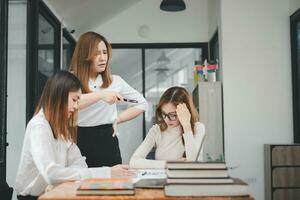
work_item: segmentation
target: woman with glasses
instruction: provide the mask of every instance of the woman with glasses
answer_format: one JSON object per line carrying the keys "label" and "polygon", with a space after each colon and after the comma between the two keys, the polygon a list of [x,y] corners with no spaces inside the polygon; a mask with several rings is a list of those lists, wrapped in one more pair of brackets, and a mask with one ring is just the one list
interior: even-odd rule
{"label": "woman with glasses", "polygon": [[[138,148],[131,158],[130,163],[130,167],[135,168],[165,168],[166,160],[186,160],[188,161],[203,160],[203,148],[201,147],[199,159],[197,156],[205,134],[205,128],[203,124],[198,121],[198,115],[193,103],[192,99],[187,90],[181,87],[171,87],[165,91],[161,97],[158,105],[156,109],[156,119],[157,123],[150,129],[144,141]],[[148,160],[146,157],[153,147],[156,147],[155,154],[155,160]]]}

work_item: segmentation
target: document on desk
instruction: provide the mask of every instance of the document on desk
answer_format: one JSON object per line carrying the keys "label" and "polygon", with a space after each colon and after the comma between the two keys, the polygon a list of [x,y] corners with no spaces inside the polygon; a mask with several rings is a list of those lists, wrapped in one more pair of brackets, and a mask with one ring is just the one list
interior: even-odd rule
{"label": "document on desk", "polygon": [[164,184],[165,186],[167,176],[166,173],[165,169],[139,169],[137,172],[137,173],[136,177],[133,178],[133,182],[135,185],[135,187],[144,188],[163,188]]}
{"label": "document on desk", "polygon": [[137,171],[137,175],[133,178],[136,179],[151,179],[155,178],[160,179],[165,179],[167,178],[166,174],[166,170],[164,169],[138,169]]}

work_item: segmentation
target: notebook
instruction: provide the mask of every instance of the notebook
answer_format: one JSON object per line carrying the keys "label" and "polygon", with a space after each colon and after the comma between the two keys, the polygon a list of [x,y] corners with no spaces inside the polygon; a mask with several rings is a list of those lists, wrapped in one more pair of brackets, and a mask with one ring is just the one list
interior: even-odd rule
{"label": "notebook", "polygon": [[76,195],[133,195],[134,193],[134,188],[133,183],[131,179],[123,178],[98,178],[100,179],[97,178],[93,179],[86,179],[82,181],[80,185],[76,191]]}
{"label": "notebook", "polygon": [[134,185],[137,188],[163,188],[166,183],[166,174],[165,169],[139,169],[137,173],[137,176],[133,179]]}

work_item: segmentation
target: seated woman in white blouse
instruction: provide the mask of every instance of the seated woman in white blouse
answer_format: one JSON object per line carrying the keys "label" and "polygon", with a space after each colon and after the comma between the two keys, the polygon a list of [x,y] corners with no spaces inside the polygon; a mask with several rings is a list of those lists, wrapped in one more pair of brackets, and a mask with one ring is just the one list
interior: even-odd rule
{"label": "seated woman in white blouse", "polygon": [[104,178],[127,176],[134,175],[128,170],[128,166],[118,165],[111,168],[110,167],[88,168],[84,158],[81,154],[75,142],[76,132],[76,127],[72,126],[75,122],[78,104],[81,93],[81,82],[72,74],[65,71],[61,71],[56,74],[47,81],[35,112],[34,116],[27,125],[21,157],[16,179],[16,188],[18,200],[36,199],[43,193],[48,185],[55,185],[65,181],[78,180],[85,178],[99,177]]}
{"label": "seated woman in white blouse", "polygon": [[[157,124],[150,129],[145,139],[135,152],[131,158],[130,163],[130,168],[165,168],[166,161],[171,160],[180,160],[195,161],[200,147],[205,134],[205,128],[203,124],[198,121],[198,115],[193,103],[192,99],[188,92],[183,87],[172,87],[167,90],[164,93],[161,97],[156,110],[156,118]],[[153,147],[156,147],[155,156],[155,160],[148,160],[146,157]],[[203,149],[202,149],[198,160],[203,160]]]}

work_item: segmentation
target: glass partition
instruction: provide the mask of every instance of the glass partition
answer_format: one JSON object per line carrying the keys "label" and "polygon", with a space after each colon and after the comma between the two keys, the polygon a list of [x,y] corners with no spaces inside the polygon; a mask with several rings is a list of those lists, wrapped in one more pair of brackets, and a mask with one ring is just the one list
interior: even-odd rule
{"label": "glass partition", "polygon": [[[119,129],[120,133],[120,145],[122,156],[124,163],[128,163],[129,160],[132,154],[142,141],[154,123],[155,109],[161,95],[167,88],[174,86],[181,86],[186,88],[191,94],[197,83],[194,80],[194,60],[202,60],[207,57],[207,44],[113,44],[113,53],[111,67],[113,74],[118,74],[130,85],[144,95],[149,105],[148,110],[144,115],[144,117],[140,116],[138,118],[120,125]],[[127,108],[127,104],[118,106],[118,111],[120,112]],[[149,160],[154,157],[153,150],[148,156]]]}
{"label": "glass partition", "polygon": [[48,77],[52,75],[61,68],[60,54],[61,52],[61,25],[59,21],[43,1],[28,1],[28,8],[31,12],[28,12],[28,52],[27,61],[28,65],[27,76],[27,83],[26,118],[27,122],[32,117],[36,104],[40,96],[46,81]]}
{"label": "glass partition", "polygon": [[54,29],[53,25],[48,22],[40,13],[39,15],[39,19],[38,44],[38,94],[40,95],[46,82],[48,78],[49,77],[53,75],[55,70],[54,59]]}
{"label": "glass partition", "polygon": [[[142,51],[139,49],[113,49],[111,65],[112,74],[119,75],[132,87],[142,94],[143,94],[143,89],[142,66]],[[120,148],[122,156],[123,163],[129,163],[131,156],[143,140],[143,115],[139,115],[137,118],[121,124],[118,127]],[[117,105],[118,113],[120,113],[128,108],[128,103]]]}
{"label": "glass partition", "polygon": [[63,46],[62,63],[62,69],[67,70],[69,70],[69,66],[73,53],[76,43],[75,39],[72,36],[64,27],[63,32]]}
{"label": "glass partition", "polygon": [[158,103],[160,97],[164,91],[170,87],[174,86],[178,86],[185,87],[191,94],[196,84],[195,82],[193,74],[195,57],[202,58],[202,49],[198,48],[162,48],[160,49],[145,49],[145,96],[149,104],[149,109],[147,113],[145,118],[146,122],[146,133],[150,129],[155,122],[155,110]]}

